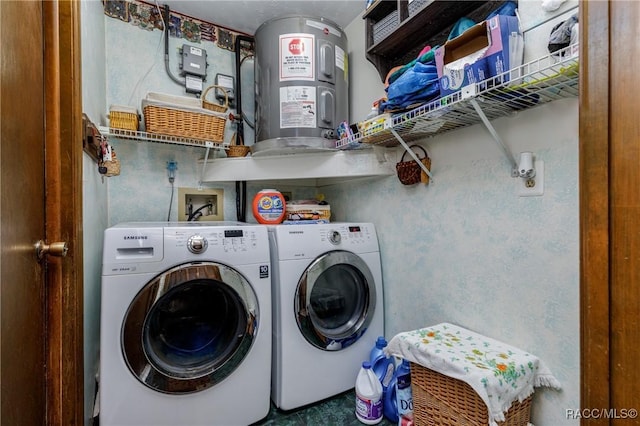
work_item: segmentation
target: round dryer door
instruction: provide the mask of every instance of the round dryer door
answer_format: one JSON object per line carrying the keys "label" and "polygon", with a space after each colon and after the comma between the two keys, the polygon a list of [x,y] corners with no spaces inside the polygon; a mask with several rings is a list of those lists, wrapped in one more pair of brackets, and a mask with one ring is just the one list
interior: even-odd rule
{"label": "round dryer door", "polygon": [[256,335],[259,318],[257,297],[249,283],[239,272],[225,265],[209,262],[200,262],[181,265],[162,273],[147,284],[135,297],[126,313],[122,329],[121,342],[124,358],[131,372],[145,385],[160,392],[175,394],[193,393],[208,388],[223,380],[239,366],[248,353]]}
{"label": "round dryer door", "polygon": [[298,327],[306,340],[318,348],[331,351],[344,349],[358,340],[367,329],[373,317],[376,306],[376,293],[374,280],[371,272],[366,263],[358,256],[348,251],[333,251],[324,254],[312,262],[302,275],[297,287],[295,297],[295,310]]}

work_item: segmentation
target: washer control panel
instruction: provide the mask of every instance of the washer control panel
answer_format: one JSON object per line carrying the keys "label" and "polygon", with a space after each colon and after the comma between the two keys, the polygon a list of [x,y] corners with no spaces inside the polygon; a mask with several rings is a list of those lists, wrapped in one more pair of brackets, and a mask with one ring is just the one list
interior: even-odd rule
{"label": "washer control panel", "polygon": [[191,224],[168,224],[163,222],[145,224],[141,227],[138,223],[117,225],[106,230],[103,260],[103,275],[142,273],[159,270],[168,266],[191,260],[214,260],[231,265],[258,263],[262,265],[269,262],[269,245],[267,228],[261,225],[233,223],[229,225],[205,225],[195,222]]}
{"label": "washer control panel", "polygon": [[217,253],[221,251],[228,252],[246,252],[256,248],[258,244],[258,238],[255,232],[241,229],[213,229],[207,230],[203,230],[197,233],[185,232],[176,232],[175,237],[175,247],[179,247],[186,246],[190,253],[199,254],[205,253],[208,250],[215,249]]}

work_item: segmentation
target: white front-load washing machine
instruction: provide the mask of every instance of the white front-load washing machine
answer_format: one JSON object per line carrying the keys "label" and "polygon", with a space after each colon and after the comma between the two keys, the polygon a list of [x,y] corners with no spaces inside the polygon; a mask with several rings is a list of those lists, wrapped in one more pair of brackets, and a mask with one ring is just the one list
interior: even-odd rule
{"label": "white front-load washing machine", "polygon": [[267,416],[270,406],[271,329],[272,322],[269,244],[266,227],[262,226],[223,222],[218,224],[202,222],[166,223],[132,223],[118,225],[105,230],[101,303],[100,422],[101,426],[148,425],[246,425]]}
{"label": "white front-load washing machine", "polygon": [[287,410],[313,403],[353,388],[363,361],[367,360],[378,336],[384,335],[383,293],[380,255],[375,226],[370,223],[331,223],[326,224],[277,225],[269,228],[269,238],[271,246],[273,313],[272,399],[279,408]]}

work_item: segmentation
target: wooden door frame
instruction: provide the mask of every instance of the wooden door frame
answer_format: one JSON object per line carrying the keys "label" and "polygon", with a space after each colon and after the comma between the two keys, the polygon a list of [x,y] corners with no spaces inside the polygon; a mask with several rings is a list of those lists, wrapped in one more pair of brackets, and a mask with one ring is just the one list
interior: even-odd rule
{"label": "wooden door frame", "polygon": [[609,253],[609,111],[608,107],[609,91],[608,81],[609,71],[609,6],[607,1],[587,1],[580,4],[580,29],[581,33],[580,58],[579,137],[580,248],[581,395],[581,408],[608,408],[609,404],[609,321]]}
{"label": "wooden door frame", "polygon": [[47,413],[46,425],[84,425],[83,309],[82,180],[82,117],[80,23],[80,1],[43,0],[43,21],[45,44],[44,58],[45,68],[45,144],[46,238],[47,242],[66,241],[69,245],[69,252],[65,258],[48,257],[47,264]]}
{"label": "wooden door frame", "polygon": [[[640,269],[637,262],[639,225],[637,218],[640,202],[637,193],[640,177],[637,167],[640,147],[637,125],[638,104],[634,97],[639,91],[629,68],[630,58],[637,58],[640,49],[634,39],[638,8],[634,2],[584,1],[580,4],[580,29],[581,33],[579,123],[580,242],[581,403],[581,407],[589,409],[638,409],[637,335],[640,298],[638,292]],[[615,424],[616,420],[602,419],[583,419],[582,424],[597,425]]]}

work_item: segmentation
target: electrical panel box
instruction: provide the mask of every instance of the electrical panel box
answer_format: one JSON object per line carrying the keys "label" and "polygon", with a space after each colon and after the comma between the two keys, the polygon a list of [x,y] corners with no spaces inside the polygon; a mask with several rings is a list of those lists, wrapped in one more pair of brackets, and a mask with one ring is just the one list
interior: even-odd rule
{"label": "electrical panel box", "polygon": [[[234,106],[235,92],[235,82],[234,77],[218,73],[215,77],[215,85],[222,87],[226,90],[229,104],[232,108]],[[221,90],[216,90],[215,93],[216,98],[224,103],[225,97]]]}
{"label": "electrical panel box", "polygon": [[206,50],[196,47],[184,44],[182,48],[182,62],[181,67],[183,75],[189,74],[198,76],[203,78],[206,77],[206,70],[207,66],[206,59]]}

